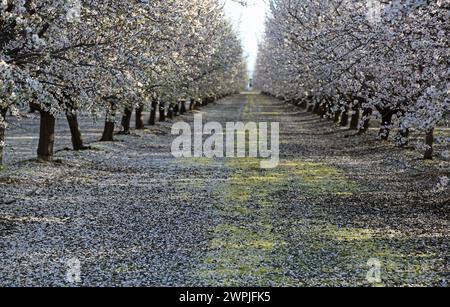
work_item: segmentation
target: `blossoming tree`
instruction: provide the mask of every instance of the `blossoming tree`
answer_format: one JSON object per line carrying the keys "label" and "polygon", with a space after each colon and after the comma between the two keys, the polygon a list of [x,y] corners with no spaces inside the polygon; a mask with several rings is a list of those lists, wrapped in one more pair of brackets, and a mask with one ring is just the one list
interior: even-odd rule
{"label": "blossoming tree", "polygon": [[427,136],[423,147],[426,159],[433,158],[433,132],[436,126],[448,120],[450,84],[449,56],[450,52],[450,1],[443,0],[380,1],[376,0],[360,1],[347,0],[317,1],[275,0],[271,2],[271,15],[268,19],[265,41],[261,44],[254,82],[265,92],[299,104],[320,115],[333,118],[342,125],[364,133],[368,128],[370,120],[374,117],[381,119],[380,139],[388,139],[392,128],[399,128],[395,139],[399,145],[407,144],[410,130],[415,130]]}
{"label": "blossoming tree", "polygon": [[[169,101],[171,107],[181,99],[224,95],[235,89],[242,73],[242,52],[239,42],[224,17],[219,0],[176,0],[158,1],[136,0],[129,1],[107,0],[92,1],[86,0],[0,0],[0,158],[2,154],[6,125],[5,118],[8,109],[13,112],[30,107],[39,111],[41,120],[38,159],[51,162],[53,155],[55,121],[59,114],[65,114],[69,122],[74,150],[85,149],[76,117],[79,112],[97,117],[106,115],[105,126],[102,140],[110,142],[113,138],[116,114],[124,113],[123,125],[127,128],[132,110],[136,108],[137,128],[143,128],[142,111],[149,106],[154,117],[158,101],[165,108],[164,102]],[[221,88],[221,82],[230,85],[227,89]]]}

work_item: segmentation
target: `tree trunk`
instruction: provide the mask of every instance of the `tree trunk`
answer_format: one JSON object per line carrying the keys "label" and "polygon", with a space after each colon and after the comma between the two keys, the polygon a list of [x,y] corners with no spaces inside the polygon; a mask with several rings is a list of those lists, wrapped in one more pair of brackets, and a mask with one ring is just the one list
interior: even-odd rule
{"label": "tree trunk", "polygon": [[158,105],[158,102],[155,100],[153,100],[151,106],[150,116],[149,121],[149,125],[153,125],[152,126],[156,124],[156,113]]}
{"label": "tree trunk", "polygon": [[353,113],[351,117],[350,124],[350,130],[358,130],[359,123],[360,117],[360,112],[358,108],[357,108],[353,110]]}
{"label": "tree trunk", "polygon": [[327,113],[327,106],[325,105],[321,105],[319,108],[318,115],[322,118],[324,118]]}
{"label": "tree trunk", "polygon": [[372,114],[372,109],[365,109],[363,112],[362,116],[363,118],[363,125],[360,127],[359,132],[360,135],[365,134],[368,130],[370,126],[370,118]]}
{"label": "tree trunk", "polygon": [[308,105],[307,112],[312,112],[314,108],[314,104],[311,103]]}
{"label": "tree trunk", "polygon": [[142,106],[140,106],[140,107],[136,109],[136,115],[135,113],[136,119],[135,117],[136,123],[136,128],[137,130],[141,130],[145,128],[145,126],[143,116],[144,107]]}
{"label": "tree trunk", "polygon": [[399,147],[404,147],[408,145],[409,144],[409,140],[410,130],[401,128],[398,133],[397,137],[396,138],[396,142]]}
{"label": "tree trunk", "polygon": [[55,117],[47,111],[40,110],[40,135],[37,153],[39,161],[50,162],[53,160],[54,150],[55,126]]}
{"label": "tree trunk", "polygon": [[314,105],[313,112],[313,113],[318,114],[319,114],[320,104],[321,103],[317,103]]}
{"label": "tree trunk", "polygon": [[194,109],[194,103],[195,105],[194,100],[194,99],[191,98],[190,100],[189,111],[193,111]]}
{"label": "tree trunk", "polygon": [[174,109],[173,105],[169,105],[169,107],[167,117],[171,120],[173,119],[174,115]]}
{"label": "tree trunk", "polygon": [[[131,119],[132,115],[132,110],[130,109],[125,109],[123,114],[121,123],[122,127],[122,130],[120,134],[124,134],[126,135],[130,134]],[[106,130],[106,125],[105,128]],[[109,126],[108,129],[110,128]],[[114,126],[113,129],[114,131]],[[108,133],[109,135],[109,130]]]}
{"label": "tree trunk", "polygon": [[162,102],[162,100],[159,104],[159,120],[160,122],[164,122],[166,120],[166,116],[165,111],[166,113],[165,106],[165,102]]}
{"label": "tree trunk", "polygon": [[112,121],[105,120],[105,124],[103,134],[101,140],[103,142],[113,142],[114,140],[114,136],[113,138],[114,133],[115,123]]}
{"label": "tree trunk", "polygon": [[425,153],[424,158],[424,159],[428,160],[432,160],[433,158],[434,148],[433,150],[434,140],[434,128],[427,133],[425,140],[425,142],[428,147]]}
{"label": "tree trunk", "polygon": [[67,112],[66,115],[71,134],[71,138],[74,151],[84,150],[88,148],[83,144],[82,136],[79,127],[77,115],[76,113]]}
{"label": "tree trunk", "polygon": [[332,115],[333,114],[332,109],[332,108],[331,104],[327,104],[325,108],[325,112],[324,116],[325,116],[327,120],[331,120],[332,118],[331,114]]}
{"label": "tree trunk", "polygon": [[179,116],[180,114],[180,102],[177,102],[174,107],[174,116]]}
{"label": "tree trunk", "polygon": [[343,111],[339,110],[335,112],[334,115],[334,121],[335,123],[339,123],[342,112]]}
{"label": "tree trunk", "polygon": [[186,101],[181,101],[181,102],[180,114],[182,115],[187,113],[186,105]]}
{"label": "tree trunk", "polygon": [[340,125],[342,127],[347,127],[349,124],[349,114],[348,114],[349,112],[347,108],[343,112],[341,116]]}
{"label": "tree trunk", "polygon": [[4,121],[6,121],[6,117],[7,109],[0,109],[0,171],[3,164],[3,153],[5,137],[6,125]]}
{"label": "tree trunk", "polygon": [[299,106],[300,108],[305,109],[307,108],[307,101],[306,100],[302,100],[302,101]]}
{"label": "tree trunk", "polygon": [[389,111],[382,114],[382,124],[379,133],[380,138],[383,140],[387,140],[389,137],[391,129],[390,127],[392,123],[393,112]]}

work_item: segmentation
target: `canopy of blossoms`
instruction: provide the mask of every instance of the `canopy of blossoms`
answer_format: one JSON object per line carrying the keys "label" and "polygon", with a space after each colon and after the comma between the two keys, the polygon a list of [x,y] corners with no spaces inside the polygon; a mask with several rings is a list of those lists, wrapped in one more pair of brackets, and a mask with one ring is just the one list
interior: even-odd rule
{"label": "canopy of blossoms", "polygon": [[434,128],[448,120],[450,109],[450,0],[426,0],[389,1],[369,0],[365,1],[347,0],[315,1],[309,0],[272,0],[271,13],[268,19],[265,39],[261,46],[255,74],[255,84],[265,92],[281,97],[289,101],[314,104],[321,114],[336,117],[349,111],[362,115],[359,119],[359,128],[365,130],[371,117],[379,117],[382,121],[381,138],[387,139],[392,128],[398,128],[400,132],[396,139],[401,144],[406,144],[410,129],[427,134],[427,141],[423,146],[430,156]]}
{"label": "canopy of blossoms", "polygon": [[[162,1],[140,0],[0,0],[0,126],[4,134],[6,110],[10,110],[13,114],[22,109],[27,109],[31,106],[54,117],[61,112],[69,116],[82,112],[97,117],[106,115],[106,120],[112,123],[117,112],[121,112],[125,109],[140,108],[151,105],[152,98],[174,103],[182,99],[194,98],[217,97],[238,91],[245,79],[245,69],[240,42],[224,16],[223,7],[219,0],[166,0]],[[0,141],[3,147],[3,135]]]}

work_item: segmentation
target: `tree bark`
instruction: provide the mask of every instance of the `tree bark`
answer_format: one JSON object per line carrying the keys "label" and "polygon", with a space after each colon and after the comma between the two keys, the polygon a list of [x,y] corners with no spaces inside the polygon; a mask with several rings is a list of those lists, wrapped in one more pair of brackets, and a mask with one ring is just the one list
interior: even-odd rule
{"label": "tree bark", "polygon": [[181,102],[180,114],[182,115],[187,113],[186,105],[186,101],[181,101]]}
{"label": "tree bark", "polygon": [[343,111],[339,110],[335,112],[334,115],[334,121],[335,123],[339,123],[340,121],[340,119],[342,112]]}
{"label": "tree bark", "polygon": [[165,106],[165,102],[162,102],[162,100],[159,104],[159,120],[160,122],[164,122],[166,120],[166,116],[165,111],[166,113]]}
{"label": "tree bark", "polygon": [[112,113],[111,116],[107,116],[105,120],[105,127],[103,130],[103,134],[101,139],[100,142],[114,142],[114,128],[115,124],[114,121],[115,113]]}
{"label": "tree bark", "polygon": [[428,160],[432,160],[433,158],[434,148],[433,150],[434,142],[434,128],[427,133],[425,140],[425,142],[428,147],[424,155],[424,159]]}
{"label": "tree bark", "polygon": [[[4,146],[1,144],[4,144],[5,138],[6,126],[4,122],[3,124],[0,122],[0,171],[3,164],[3,152]],[[2,120],[5,121],[6,119],[6,117],[7,109],[0,109],[0,121]]]}
{"label": "tree bark", "polygon": [[[123,114],[121,123],[122,127],[122,130],[120,134],[124,134],[126,135],[130,134],[131,119],[132,115],[132,110],[130,109],[125,109]],[[105,124],[105,128],[106,130],[106,126]],[[109,135],[109,131],[108,129],[108,133]],[[110,129],[110,127],[107,128]],[[114,131],[114,128],[113,129]]]}
{"label": "tree bark", "polygon": [[349,117],[348,110],[346,107],[345,111],[343,111],[341,116],[340,125],[342,127],[347,127],[349,124]]}
{"label": "tree bark", "polygon": [[408,145],[409,143],[409,139],[408,139],[410,134],[410,130],[409,129],[405,129],[401,128],[398,133],[397,140],[397,145],[400,147],[404,147]]}
{"label": "tree bark", "polygon": [[50,162],[53,160],[54,150],[55,126],[56,121],[54,116],[47,111],[39,110],[40,114],[40,134],[38,148],[37,153],[39,161]]}
{"label": "tree bark", "polygon": [[156,113],[158,105],[158,101],[154,99],[152,102],[151,106],[149,122],[149,125],[153,125],[152,126],[156,124]]}
{"label": "tree bark", "polygon": [[88,148],[83,144],[82,136],[79,127],[77,115],[76,113],[67,112],[66,115],[71,134],[71,137],[73,148],[76,151],[84,150]]}
{"label": "tree bark", "polygon": [[351,117],[350,124],[350,130],[358,130],[359,123],[360,119],[360,110],[357,108],[353,110],[353,113]]}
{"label": "tree bark", "polygon": [[201,100],[195,100],[194,103],[194,110],[200,110],[202,106],[202,104]]}
{"label": "tree bark", "polygon": [[174,115],[174,109],[173,105],[169,105],[169,107],[167,117],[171,120],[173,119]]}
{"label": "tree bark", "polygon": [[189,107],[189,111],[193,111],[194,109],[194,103],[195,105],[194,99],[191,98],[190,101]]}
{"label": "tree bark", "polygon": [[321,103],[317,103],[314,105],[313,112],[313,113],[318,114],[319,114],[320,104]]}
{"label": "tree bark", "polygon": [[318,114],[322,119],[327,113],[327,107],[325,105],[321,105],[319,107]]}
{"label": "tree bark", "polygon": [[145,107],[141,106],[140,107],[136,109],[136,115],[135,113],[136,119],[135,117],[136,124],[136,128],[137,130],[141,130],[145,128],[145,126],[143,116],[144,108]]}
{"label": "tree bark", "polygon": [[179,116],[180,110],[180,102],[177,102],[174,106],[173,110],[174,114],[174,116]]}
{"label": "tree bark", "polygon": [[391,129],[390,127],[392,123],[393,112],[389,111],[382,113],[382,122],[381,127],[379,133],[380,138],[383,140],[387,140],[389,137]]}
{"label": "tree bark", "polygon": [[300,108],[305,109],[307,108],[307,101],[306,100],[302,100],[302,101],[299,105]]}
{"label": "tree bark", "polygon": [[370,126],[370,117],[372,114],[372,109],[365,109],[363,112],[362,116],[363,118],[363,125],[360,127],[359,132],[360,135],[365,134],[368,130]]}

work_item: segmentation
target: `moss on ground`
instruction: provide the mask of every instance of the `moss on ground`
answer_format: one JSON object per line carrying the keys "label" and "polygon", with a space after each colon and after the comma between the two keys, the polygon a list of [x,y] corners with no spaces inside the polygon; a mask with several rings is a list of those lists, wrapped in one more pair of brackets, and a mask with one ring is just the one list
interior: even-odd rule
{"label": "moss on ground", "polygon": [[[276,211],[277,199],[276,194],[286,189],[293,189],[313,195],[352,193],[357,188],[356,184],[349,182],[341,171],[335,168],[324,164],[299,160],[282,161],[279,167],[271,170],[264,170],[260,168],[260,160],[256,158],[224,159],[225,165],[229,168],[230,174],[228,182],[216,187],[216,192],[223,196],[223,200],[218,209],[219,223],[211,230],[212,236],[204,262],[195,274],[208,285],[232,286],[243,285],[266,286],[288,286],[299,285],[301,281],[288,276],[283,265],[289,257],[285,235],[277,231]],[[254,108],[255,102],[251,95],[244,111],[244,116]]]}

